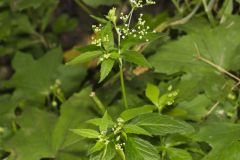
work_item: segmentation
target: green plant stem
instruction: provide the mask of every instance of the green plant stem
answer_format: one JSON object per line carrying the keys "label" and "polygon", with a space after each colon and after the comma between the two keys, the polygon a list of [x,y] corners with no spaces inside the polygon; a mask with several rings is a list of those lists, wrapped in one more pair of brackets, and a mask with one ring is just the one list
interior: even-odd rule
{"label": "green plant stem", "polygon": [[121,39],[120,35],[121,36],[117,27],[115,23],[114,26],[114,27],[117,33],[118,39],[118,46],[119,62],[119,68],[120,78],[121,86],[122,96],[125,108],[127,109],[128,108],[128,104],[126,94],[124,79],[123,70],[123,64],[121,54]]}
{"label": "green plant stem", "polygon": [[95,102],[99,109],[102,113],[103,115],[105,112],[105,108],[103,104],[100,100],[96,95],[95,92],[92,92],[90,96],[90,98],[91,96],[94,102]]}
{"label": "green plant stem", "polygon": [[125,108],[127,109],[128,108],[128,104],[126,95],[125,86],[123,72],[123,67],[121,63],[119,67],[120,69],[120,75],[121,87],[123,99]]}
{"label": "green plant stem", "polygon": [[202,0],[203,5],[208,18],[210,23],[212,23],[210,24],[214,26],[215,24],[215,23],[212,13],[212,7],[214,3],[212,3],[216,0],[212,0],[209,2],[209,6],[206,1],[207,0]]}

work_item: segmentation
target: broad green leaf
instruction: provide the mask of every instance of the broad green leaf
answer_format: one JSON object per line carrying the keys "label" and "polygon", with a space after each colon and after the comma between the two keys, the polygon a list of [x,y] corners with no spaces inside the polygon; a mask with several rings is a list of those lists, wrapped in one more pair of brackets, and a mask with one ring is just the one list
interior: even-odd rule
{"label": "broad green leaf", "polygon": [[171,160],[192,160],[192,158],[190,154],[190,152],[189,154],[186,150],[175,148],[167,148],[167,153],[170,159]]}
{"label": "broad green leaf", "polygon": [[[208,72],[212,72],[212,74],[215,74],[216,69],[213,69],[210,65],[196,59],[197,53],[197,49],[195,45],[196,44],[200,53],[203,57],[224,68],[227,70],[236,70],[240,69],[239,61],[240,57],[236,51],[239,47],[240,39],[238,36],[233,36],[239,34],[240,32],[238,29],[240,26],[240,22],[238,17],[231,17],[231,22],[235,24],[228,27],[226,27],[230,24],[224,24],[213,29],[205,28],[201,28],[198,31],[182,37],[175,41],[170,42],[164,45],[159,48],[158,53],[149,58],[149,62],[153,65],[157,72],[170,74],[183,71],[187,72],[196,73],[200,72],[204,75],[203,73]],[[222,48],[224,45],[224,51]],[[198,33],[201,32],[201,34]]]}
{"label": "broad green leaf", "polygon": [[89,138],[98,138],[100,134],[100,133],[94,130],[90,129],[71,129],[72,132],[78,135]]}
{"label": "broad green leaf", "polygon": [[140,53],[135,51],[125,51],[123,54],[123,58],[127,61],[135,64],[140,66],[147,67],[151,67],[151,65],[146,59],[143,54]]}
{"label": "broad green leaf", "polygon": [[136,138],[128,137],[125,148],[126,159],[129,160],[159,160],[160,158],[160,157],[156,148],[150,143],[149,142],[139,138]]}
{"label": "broad green leaf", "polygon": [[17,131],[13,137],[7,142],[7,146],[11,152],[11,153],[10,157],[19,160],[35,160],[40,159],[44,157],[53,157],[55,153],[51,146],[51,139],[53,135],[52,134],[53,127],[51,126],[54,126],[56,121],[56,116],[47,112],[34,108],[28,108],[26,109],[25,109],[22,115],[17,119],[17,123],[20,125],[21,129]]}
{"label": "broad green leaf", "polygon": [[88,5],[93,7],[97,7],[101,5],[110,5],[108,6],[115,4],[117,4],[121,1],[119,0],[97,0],[99,1],[93,0],[83,0],[83,2],[84,2]]}
{"label": "broad green leaf", "polygon": [[90,51],[92,52],[87,52],[83,53],[69,61],[69,62],[66,63],[66,65],[71,65],[75,64],[82,63],[89,61],[101,55],[103,53],[100,51]]}
{"label": "broad green leaf", "polygon": [[157,106],[159,105],[158,100],[159,102],[160,91],[158,87],[152,84],[148,83],[147,86],[145,93],[145,94],[149,99],[150,100],[151,100],[153,104]]}
{"label": "broad green leaf", "polygon": [[185,122],[180,120],[173,119],[172,117],[158,114],[156,113],[151,113],[147,114],[144,114],[137,117],[136,118],[132,123],[144,129],[153,135],[163,135],[176,133],[185,134],[189,134],[194,132],[194,128],[192,126]]}
{"label": "broad green leaf", "polygon": [[179,103],[177,107],[177,109],[182,109],[187,112],[181,116],[186,119],[198,121],[202,119],[205,113],[206,114],[208,112],[207,109],[209,107],[213,105],[213,104],[209,98],[205,95],[199,95],[196,97],[191,101],[184,101]]}
{"label": "broad green leaf", "polygon": [[138,126],[130,124],[126,124],[128,125],[124,125],[124,127],[123,127],[125,132],[128,133],[136,134],[143,135],[151,136],[151,134],[142,128]]}
{"label": "broad green leaf", "polygon": [[103,81],[108,75],[111,71],[114,65],[114,60],[110,59],[108,59],[104,60],[101,64],[100,76],[100,80],[99,83]]}
{"label": "broad green leaf", "polygon": [[88,146],[88,144],[86,145],[84,140],[79,136],[71,132],[70,129],[81,128],[87,128],[88,126],[84,122],[89,119],[94,117],[95,116],[92,112],[90,108],[95,105],[94,103],[89,96],[90,92],[91,94],[91,89],[92,88],[88,87],[83,89],[78,93],[76,93],[73,95],[66,101],[61,105],[60,110],[60,116],[55,126],[54,127],[52,141],[52,145],[55,151],[61,153],[59,152],[64,151],[66,150],[62,148],[70,149],[69,148],[69,144],[76,144],[74,145],[70,145],[72,147],[76,147],[73,149],[79,152],[83,152]]}
{"label": "broad green leaf", "polygon": [[50,86],[54,84],[55,79],[54,78],[57,74],[58,73],[58,69],[62,64],[62,53],[61,49],[57,48],[55,48],[46,53],[44,56],[37,60],[34,60],[32,56],[28,54],[21,53],[17,53],[14,58],[12,62],[13,68],[14,68],[16,72],[15,73],[9,82],[10,86],[15,87],[16,89],[13,95],[14,99],[19,100],[17,101],[21,102],[25,103],[25,101],[32,102],[39,104],[43,104],[45,103],[45,99],[48,95],[50,91]]}
{"label": "broad green leaf", "polygon": [[134,118],[139,115],[147,113],[151,113],[153,110],[153,106],[147,105],[146,106],[140,107],[129,109],[126,110],[122,112],[120,116],[126,121],[127,121]]}
{"label": "broad green leaf", "polygon": [[240,125],[238,124],[227,123],[221,122],[223,123],[211,123],[204,126],[200,128],[200,130],[197,134],[195,138],[198,141],[204,141],[210,144],[212,148],[212,149],[209,153],[203,160],[224,160],[229,159],[234,160],[238,160],[240,155],[239,151],[240,147],[240,143],[239,141],[240,137],[239,132],[240,134]]}

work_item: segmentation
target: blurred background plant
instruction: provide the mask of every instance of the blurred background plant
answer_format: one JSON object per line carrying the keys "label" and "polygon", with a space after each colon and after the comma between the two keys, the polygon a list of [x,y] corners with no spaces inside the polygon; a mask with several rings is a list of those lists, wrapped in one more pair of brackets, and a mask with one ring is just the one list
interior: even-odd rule
{"label": "blurred background plant", "polygon": [[[88,159],[89,141],[71,133],[69,129],[91,127],[96,128],[84,122],[90,119],[103,116],[98,104],[105,106],[113,119],[117,119],[120,113],[124,111],[124,105],[121,98],[121,89],[118,80],[119,72],[115,67],[109,77],[99,84],[99,68],[95,60],[79,65],[67,67],[63,63],[85,51],[78,48],[90,43],[93,34],[91,26],[97,24],[98,17],[104,17],[114,5],[118,16],[129,12],[131,8],[127,0],[30,0],[0,0],[0,159],[35,160],[49,160],[53,159],[62,160]],[[156,5],[141,8],[132,15],[132,21],[137,23],[140,13],[144,13],[143,18],[150,27],[163,34],[164,36],[155,40],[151,45],[142,44],[133,46],[134,50],[142,52],[147,58],[153,69],[127,64],[123,67],[129,108],[139,107],[145,105],[159,105],[158,98],[168,96],[168,87],[172,86],[179,94],[174,98],[174,102],[160,109],[161,113],[193,126],[197,132],[193,134],[184,134],[169,130],[165,134],[159,133],[151,137],[131,138],[131,144],[134,149],[134,153],[143,159],[152,159],[147,154],[148,150],[153,153],[153,157],[160,157],[165,160],[199,160],[204,158],[211,160],[238,160],[240,156],[239,150],[239,112],[240,56],[239,52],[240,40],[240,20],[239,16],[240,8],[240,0],[156,0]],[[178,124],[167,119],[165,123]],[[94,98],[89,96],[93,90],[95,94]],[[164,123],[156,118],[156,123]],[[139,123],[137,118],[133,123]],[[148,94],[144,95],[147,87]],[[139,149],[145,150],[142,154]],[[133,158],[129,156],[127,160]]]}

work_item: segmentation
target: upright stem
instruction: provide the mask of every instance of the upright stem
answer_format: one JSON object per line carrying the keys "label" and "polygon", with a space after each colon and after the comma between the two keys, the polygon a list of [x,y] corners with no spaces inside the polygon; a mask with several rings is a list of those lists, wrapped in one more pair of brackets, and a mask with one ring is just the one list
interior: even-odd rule
{"label": "upright stem", "polygon": [[123,72],[123,65],[121,64],[119,65],[120,71],[120,75],[121,87],[123,99],[125,108],[127,109],[128,108],[128,104],[126,95],[125,86]]}
{"label": "upright stem", "polygon": [[115,23],[114,26],[114,27],[117,33],[118,37],[118,48],[119,60],[120,78],[121,86],[122,96],[125,108],[127,109],[128,107],[127,99],[126,94],[124,79],[123,70],[123,64],[121,54],[121,33],[120,33],[118,28],[117,27]]}

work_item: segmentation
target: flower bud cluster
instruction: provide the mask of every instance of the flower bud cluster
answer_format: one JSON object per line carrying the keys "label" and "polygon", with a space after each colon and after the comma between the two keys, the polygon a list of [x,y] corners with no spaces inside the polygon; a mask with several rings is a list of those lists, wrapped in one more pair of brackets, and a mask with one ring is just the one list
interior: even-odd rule
{"label": "flower bud cluster", "polygon": [[124,124],[124,120],[122,118],[118,118],[117,120],[117,124],[113,126],[115,127],[113,128],[112,129],[112,130],[114,134],[115,135],[116,135],[121,132],[122,129]]}
{"label": "flower bud cluster", "polygon": [[63,94],[61,88],[61,81],[58,79],[56,79],[54,85],[51,85],[50,88],[51,94],[53,94],[54,98],[51,105],[54,107],[58,106],[57,105],[57,100],[56,102],[55,97],[59,97],[58,96]]}
{"label": "flower bud cluster", "polygon": [[125,143],[119,143],[115,145],[115,149],[118,150],[124,151],[123,150],[124,145],[125,147]]}
{"label": "flower bud cluster", "polygon": [[106,35],[103,37],[100,36],[100,33],[103,27],[100,23],[98,26],[94,25],[92,25],[92,28],[95,34],[92,38],[92,40],[91,44],[95,45],[100,47],[102,44],[102,43],[109,42],[109,35]]}
{"label": "flower bud cluster", "polygon": [[172,92],[167,95],[169,99],[168,98],[167,105],[172,105],[175,101],[175,99],[178,94],[178,92],[176,91],[174,91]]}
{"label": "flower bud cluster", "polygon": [[141,8],[146,5],[149,5],[156,4],[156,2],[152,0],[146,0],[144,4],[144,1],[142,0],[130,0],[130,2],[133,8]]}
{"label": "flower bud cluster", "polygon": [[[150,33],[155,33],[155,32],[150,30],[150,27],[146,25],[146,21],[142,19],[143,14],[140,14],[139,19],[138,17],[138,21],[136,25],[136,26],[130,29],[128,25],[129,24],[125,24],[122,29],[118,28],[118,30],[120,34],[122,39],[124,39],[128,37],[129,36],[134,36],[132,37],[137,38],[141,40],[145,40],[147,43],[149,40],[149,39],[145,37]],[[123,22],[127,21],[128,17],[123,15],[119,18],[123,20]]]}
{"label": "flower bud cluster", "polygon": [[100,135],[98,136],[99,142],[102,142],[107,145],[109,142],[110,142],[106,136],[107,131],[106,133],[106,131],[102,131]]}

